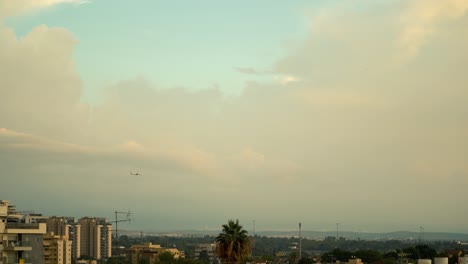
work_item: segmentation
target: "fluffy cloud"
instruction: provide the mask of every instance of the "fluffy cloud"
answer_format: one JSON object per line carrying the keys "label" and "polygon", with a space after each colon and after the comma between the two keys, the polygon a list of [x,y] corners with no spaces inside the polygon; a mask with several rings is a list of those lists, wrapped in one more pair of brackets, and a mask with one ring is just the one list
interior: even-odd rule
{"label": "fluffy cloud", "polygon": [[398,39],[398,44],[402,46],[407,52],[407,56],[411,57],[416,55],[421,47],[428,41],[428,38],[437,33],[438,27],[446,20],[456,19],[464,16],[468,10],[468,0],[449,0],[445,1],[429,0],[417,0],[415,1],[411,1],[402,13],[400,18],[400,22],[402,26],[402,31]]}
{"label": "fluffy cloud", "polygon": [[73,58],[73,50],[77,41],[70,32],[59,28],[48,28],[45,24],[35,28],[19,40],[11,29],[0,26],[0,73],[1,77],[0,82],[0,119],[2,126],[22,131],[32,131],[44,136],[54,136],[64,139],[76,138],[78,131],[86,127],[88,119],[88,107],[80,102],[81,90],[81,81],[75,70],[75,66]]}
{"label": "fluffy cloud", "polygon": [[62,3],[68,3],[81,4],[89,1],[83,0],[0,0],[0,19],[4,17],[13,16],[47,7]]}

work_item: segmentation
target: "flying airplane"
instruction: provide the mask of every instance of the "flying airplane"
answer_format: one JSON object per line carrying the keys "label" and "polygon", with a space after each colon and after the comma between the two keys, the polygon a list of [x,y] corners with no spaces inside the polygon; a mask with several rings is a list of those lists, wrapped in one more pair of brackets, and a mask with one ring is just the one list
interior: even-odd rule
{"label": "flying airplane", "polygon": [[137,173],[139,172],[135,173],[130,172],[130,175],[138,176],[143,174]]}

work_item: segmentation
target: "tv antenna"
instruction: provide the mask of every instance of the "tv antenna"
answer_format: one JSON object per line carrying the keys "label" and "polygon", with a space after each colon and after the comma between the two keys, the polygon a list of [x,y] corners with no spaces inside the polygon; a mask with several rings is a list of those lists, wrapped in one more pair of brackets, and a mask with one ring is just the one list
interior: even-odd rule
{"label": "tv antenna", "polygon": [[419,227],[420,229],[419,242],[422,243],[424,239],[424,227],[421,226]]}
{"label": "tv antenna", "polygon": [[[110,222],[115,223],[115,239],[118,239],[118,223],[123,222],[131,222],[131,217],[130,219],[131,213],[130,211],[126,212],[115,211],[115,220]],[[125,218],[123,219],[119,219],[118,216],[120,215],[125,215]]]}
{"label": "tv antenna", "polygon": [[340,223],[336,223],[336,239],[338,242],[339,238],[339,227]]}

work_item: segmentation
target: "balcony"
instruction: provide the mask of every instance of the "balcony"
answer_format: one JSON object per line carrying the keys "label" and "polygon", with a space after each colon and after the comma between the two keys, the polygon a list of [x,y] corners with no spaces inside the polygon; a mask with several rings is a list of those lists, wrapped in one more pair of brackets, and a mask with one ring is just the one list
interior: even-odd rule
{"label": "balcony", "polygon": [[24,223],[7,223],[6,227],[10,229],[39,229],[39,224],[37,223],[32,223],[28,224]]}
{"label": "balcony", "polygon": [[46,224],[44,223],[27,224],[23,223],[8,223],[5,225],[5,229],[6,233],[13,234],[45,234],[46,232]]}
{"label": "balcony", "polygon": [[4,241],[3,243],[4,251],[31,251],[32,249],[32,247],[30,243],[23,241]]}

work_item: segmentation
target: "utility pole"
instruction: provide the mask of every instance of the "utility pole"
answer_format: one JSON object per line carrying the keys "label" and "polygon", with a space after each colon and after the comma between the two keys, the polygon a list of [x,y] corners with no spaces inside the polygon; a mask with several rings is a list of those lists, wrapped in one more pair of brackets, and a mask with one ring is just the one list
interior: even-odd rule
{"label": "utility pole", "polygon": [[421,225],[420,227],[420,232],[419,239],[419,243],[422,243],[424,239],[424,229]]}
{"label": "utility pole", "polygon": [[337,242],[339,238],[339,227],[340,223],[336,223],[336,238]]}
{"label": "utility pole", "polygon": [[251,244],[252,242],[252,250],[251,254],[253,258],[254,255],[255,243],[255,225],[256,221],[254,218],[253,223],[253,228],[252,239]]}
{"label": "utility pole", "polygon": [[302,258],[302,239],[301,226],[301,222],[299,222],[299,262]]}

